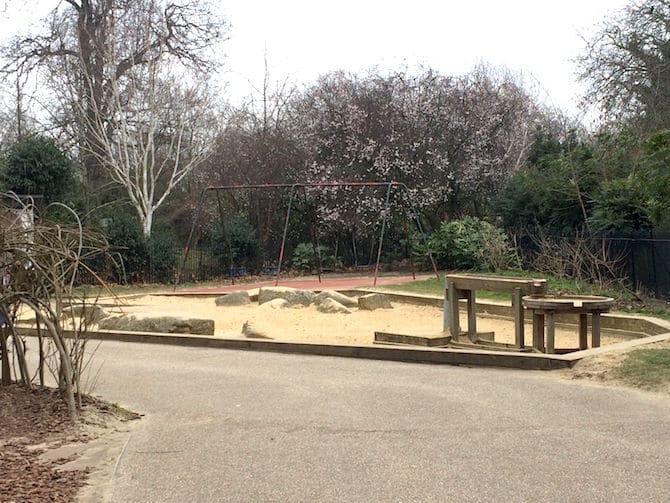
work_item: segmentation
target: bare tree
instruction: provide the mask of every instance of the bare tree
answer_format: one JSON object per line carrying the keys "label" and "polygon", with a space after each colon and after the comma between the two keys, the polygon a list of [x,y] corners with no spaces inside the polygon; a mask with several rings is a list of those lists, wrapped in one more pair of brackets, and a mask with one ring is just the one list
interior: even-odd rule
{"label": "bare tree", "polygon": [[113,181],[123,187],[138,216],[145,237],[151,236],[155,212],[166,200],[176,186],[209,156],[218,127],[214,101],[207,81],[190,84],[182,84],[183,76],[171,71],[170,65],[157,56],[151,63],[135,69],[122,79],[111,81],[111,99],[107,104],[107,116],[95,113],[90,116],[96,121],[85,126],[99,148],[92,150]]}
{"label": "bare tree", "polygon": [[114,115],[123,96],[124,78],[132,84],[138,77],[131,75],[135,70],[143,69],[160,61],[175,61],[192,70],[198,80],[215,68],[215,57],[213,50],[225,37],[227,24],[211,10],[211,2],[192,0],[177,1],[161,0],[65,0],[59,4],[45,21],[43,33],[16,37],[3,49],[5,73],[44,68],[43,77],[51,86],[62,107],[62,125],[70,129],[72,137],[78,145],[89,191],[98,190],[106,179],[104,159],[108,151],[98,127],[102,123],[115,120]]}
{"label": "bare tree", "polygon": [[588,101],[600,106],[605,114],[617,118],[641,118],[651,128],[670,127],[670,0],[644,0],[632,2],[624,9],[603,22],[596,33],[587,43],[586,50],[577,61],[581,69],[581,78],[589,84]]}

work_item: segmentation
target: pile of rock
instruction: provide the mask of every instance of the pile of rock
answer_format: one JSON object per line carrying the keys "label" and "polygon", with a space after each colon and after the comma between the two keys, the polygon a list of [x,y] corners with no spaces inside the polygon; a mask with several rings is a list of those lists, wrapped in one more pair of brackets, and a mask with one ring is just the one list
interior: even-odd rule
{"label": "pile of rock", "polygon": [[[291,307],[303,307],[315,305],[318,311],[325,313],[333,313],[350,314],[356,308],[363,310],[390,309],[392,306],[386,295],[373,293],[354,298],[332,290],[325,290],[317,294],[311,291],[287,287],[262,287],[258,292],[258,304],[265,309],[281,309]],[[246,291],[238,291],[216,298],[215,302],[217,306],[241,306],[251,304],[252,296]]]}
{"label": "pile of rock", "polygon": [[181,334],[214,335],[215,321],[210,319],[188,318],[169,316],[147,317],[123,316],[115,316],[102,319],[98,324],[98,328],[104,330],[113,330],[141,332],[176,333]]}
{"label": "pile of rock", "polygon": [[87,328],[97,324],[99,330],[116,330],[121,331],[144,332],[175,333],[203,335],[214,335],[214,320],[208,319],[190,318],[171,316],[140,317],[121,315],[112,315],[99,305],[77,305],[63,311],[63,319],[72,320],[76,326],[83,322]]}
{"label": "pile of rock", "polygon": [[[317,294],[311,291],[287,287],[264,287],[259,289],[257,296],[258,303],[261,309],[280,309],[310,306],[314,304],[319,312],[326,313],[351,314],[354,309],[365,310],[388,309],[393,308],[388,297],[382,294],[373,293],[354,298],[332,290],[324,290]],[[215,299],[216,306],[240,306],[249,305],[254,300],[255,294],[250,295],[248,291],[237,291]],[[242,328],[242,335],[251,338],[260,338],[271,339],[266,333],[258,329],[252,321],[247,321]]]}

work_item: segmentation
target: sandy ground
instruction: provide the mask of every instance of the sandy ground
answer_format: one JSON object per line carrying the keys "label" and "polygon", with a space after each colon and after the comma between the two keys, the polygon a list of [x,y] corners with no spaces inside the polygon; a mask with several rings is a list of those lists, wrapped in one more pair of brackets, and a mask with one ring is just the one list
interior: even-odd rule
{"label": "sandy ground", "polygon": [[[124,312],[137,317],[152,316],[176,316],[215,319],[215,335],[225,337],[242,337],[241,330],[243,324],[250,320],[255,328],[275,339],[297,341],[328,342],[350,344],[373,344],[375,331],[420,335],[437,335],[442,332],[442,308],[395,303],[392,309],[371,311],[355,310],[350,314],[327,314],[318,312],[315,306],[290,308],[277,310],[255,304],[238,307],[217,307],[213,298],[190,298],[149,295],[131,300],[132,304],[123,307]],[[496,342],[514,343],[514,323],[510,320],[478,316],[478,332],[495,332]],[[578,346],[578,335],[576,329],[556,328],[556,348],[574,348]],[[603,334],[601,341],[603,345],[622,341],[620,339]],[[531,325],[526,323],[526,345],[531,344]],[[461,314],[461,326],[466,327],[465,315]]]}

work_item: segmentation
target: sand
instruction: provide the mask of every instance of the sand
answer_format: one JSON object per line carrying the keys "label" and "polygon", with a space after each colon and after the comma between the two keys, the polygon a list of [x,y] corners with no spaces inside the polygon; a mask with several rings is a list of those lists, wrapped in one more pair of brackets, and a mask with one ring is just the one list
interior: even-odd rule
{"label": "sand", "polygon": [[[131,304],[123,307],[125,313],[139,317],[150,316],[176,316],[215,319],[215,336],[228,337],[244,337],[241,333],[242,325],[249,320],[255,328],[264,332],[274,339],[292,341],[306,341],[351,344],[374,344],[374,331],[380,331],[405,334],[438,336],[442,329],[442,309],[437,307],[412,305],[403,303],[393,303],[393,308],[373,311],[354,310],[352,314],[329,314],[318,312],[315,306],[289,308],[276,310],[254,304],[238,307],[216,306],[213,298],[200,298],[149,295],[131,300]],[[482,316],[478,316],[477,327],[480,332],[495,332],[495,342],[514,343],[514,324],[512,320]],[[567,328],[558,326],[556,332],[556,348],[576,348],[578,344],[577,327]],[[620,342],[621,339],[604,334],[600,337],[602,345]],[[526,323],[526,345],[531,343],[531,325]],[[467,327],[465,315],[461,313],[461,327]]]}

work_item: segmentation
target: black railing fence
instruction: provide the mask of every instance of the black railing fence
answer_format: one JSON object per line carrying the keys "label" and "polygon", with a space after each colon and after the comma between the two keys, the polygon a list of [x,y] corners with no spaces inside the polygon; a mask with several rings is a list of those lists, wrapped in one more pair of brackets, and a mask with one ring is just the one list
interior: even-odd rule
{"label": "black railing fence", "polygon": [[[670,232],[667,233],[586,236],[570,237],[551,237],[550,240],[574,242],[579,239],[593,250],[605,250],[615,266],[615,274],[628,282],[630,286],[648,295],[670,300]],[[188,282],[267,274],[272,276],[276,271],[276,259],[264,260],[259,259],[251,263],[240,262],[231,264],[227,253],[215,246],[200,246],[190,250],[182,274],[181,281]],[[139,261],[125,260],[123,270],[114,272],[116,281],[132,283],[142,282],[151,283],[172,283],[183,261],[184,251],[182,247],[174,246],[149,251],[146,257]],[[515,240],[524,260],[524,267],[532,268],[540,249],[538,237],[525,234]],[[361,257],[357,264],[344,255],[337,257],[338,264],[346,269],[359,269],[365,266],[367,258]],[[386,269],[402,269],[403,265],[390,259],[385,263]],[[120,256],[124,255],[123,251],[119,251]]]}
{"label": "black railing fence", "polygon": [[[602,259],[603,253],[607,256],[617,278],[625,280],[630,287],[647,295],[662,299],[670,299],[670,233],[650,233],[611,234],[570,237],[550,237],[545,239],[557,243],[556,254],[561,252],[561,242],[568,242],[574,245],[578,240]],[[523,258],[525,267],[532,267],[543,247],[538,243],[542,240],[537,236],[523,235],[517,239],[517,244]],[[610,273],[609,269],[600,264],[600,268],[605,276]]]}
{"label": "black railing fence", "polygon": [[[231,260],[225,247],[212,244],[200,245],[190,249],[184,263],[184,249],[178,246],[150,249],[139,259],[132,257],[123,249],[115,250],[114,257],[123,257],[122,261],[117,259],[114,267],[108,267],[107,275],[116,283],[173,283],[177,274],[180,273],[180,282],[199,282],[219,279],[223,280],[248,276],[276,275],[278,257],[256,257],[252,259]],[[346,270],[364,270],[373,268],[376,255],[376,247],[366,246],[355,259],[351,257],[351,252],[340,249],[336,256],[332,247],[325,249],[321,257],[321,269],[324,273]],[[290,247],[286,254],[282,271],[297,272],[316,272],[318,263],[316,255],[296,257],[293,253],[294,249]],[[388,247],[390,256],[385,254],[382,265],[385,270],[401,270],[409,267],[409,262],[401,257],[395,256],[402,254]]]}

